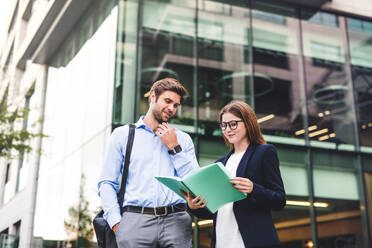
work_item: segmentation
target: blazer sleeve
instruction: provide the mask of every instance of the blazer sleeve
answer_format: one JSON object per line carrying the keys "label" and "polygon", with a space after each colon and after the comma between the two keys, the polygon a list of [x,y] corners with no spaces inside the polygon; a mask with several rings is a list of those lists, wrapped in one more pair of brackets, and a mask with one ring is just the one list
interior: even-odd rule
{"label": "blazer sleeve", "polygon": [[263,184],[254,183],[253,190],[251,195],[259,205],[263,206],[263,207],[275,210],[279,210],[283,209],[286,203],[286,197],[283,183],[279,167],[279,162],[276,150],[273,145],[266,145],[265,144],[266,148],[263,152],[262,157],[263,180]]}
{"label": "blazer sleeve", "polygon": [[189,209],[188,205],[187,208],[188,212],[192,214],[192,215],[202,219],[213,219],[213,215],[210,211],[205,208],[202,208],[194,210]]}

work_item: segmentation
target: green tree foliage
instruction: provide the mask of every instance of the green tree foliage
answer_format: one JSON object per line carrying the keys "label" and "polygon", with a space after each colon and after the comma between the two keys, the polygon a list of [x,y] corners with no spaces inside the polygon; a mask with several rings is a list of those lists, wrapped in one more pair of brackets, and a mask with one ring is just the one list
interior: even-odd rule
{"label": "green tree foliage", "polygon": [[[84,192],[85,182],[85,178],[84,173],[81,178],[80,192],[79,197],[79,203],[75,206],[69,207],[69,219],[64,221],[64,224],[66,232],[70,236],[70,241],[73,247],[89,247],[89,244],[93,237],[94,233],[92,222],[92,217],[90,214],[89,206],[89,202],[85,198]],[[73,245],[76,244],[76,246]]]}
{"label": "green tree foliage", "polygon": [[[3,96],[0,103],[0,157],[6,157],[11,158],[12,151],[18,151],[19,154],[27,153],[31,151],[32,147],[27,144],[32,138],[37,137],[44,137],[44,135],[30,132],[25,128],[18,130],[14,128],[14,124],[19,121],[26,121],[29,113],[29,108],[14,108],[14,106],[7,104],[8,91],[8,87],[7,87]],[[27,91],[26,97],[33,93],[34,89],[34,85]]]}

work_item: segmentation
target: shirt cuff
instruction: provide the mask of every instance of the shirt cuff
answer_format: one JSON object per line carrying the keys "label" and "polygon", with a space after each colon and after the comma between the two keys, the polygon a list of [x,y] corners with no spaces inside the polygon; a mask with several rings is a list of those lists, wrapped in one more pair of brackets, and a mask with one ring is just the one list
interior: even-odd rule
{"label": "shirt cuff", "polygon": [[107,215],[105,213],[106,220],[108,223],[111,229],[112,229],[114,225],[120,222],[122,217],[121,217],[120,213],[118,213],[115,211],[110,211],[112,212],[108,212]]}

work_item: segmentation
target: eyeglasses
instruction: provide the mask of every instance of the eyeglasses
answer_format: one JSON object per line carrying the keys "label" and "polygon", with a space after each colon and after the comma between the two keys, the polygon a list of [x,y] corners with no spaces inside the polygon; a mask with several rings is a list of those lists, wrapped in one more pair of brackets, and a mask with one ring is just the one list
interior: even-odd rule
{"label": "eyeglasses", "polygon": [[220,127],[224,132],[227,128],[228,125],[232,131],[233,130],[237,129],[238,125],[238,122],[243,122],[243,120],[231,120],[233,121],[225,122],[221,122],[219,125]]}

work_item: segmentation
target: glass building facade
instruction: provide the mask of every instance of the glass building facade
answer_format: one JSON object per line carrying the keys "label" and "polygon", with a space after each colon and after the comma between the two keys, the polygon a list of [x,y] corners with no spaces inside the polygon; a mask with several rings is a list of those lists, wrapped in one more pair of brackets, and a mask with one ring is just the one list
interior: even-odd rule
{"label": "glass building facade", "polygon": [[[135,121],[147,111],[149,90],[153,82],[163,77],[175,77],[188,89],[190,96],[179,108],[176,117],[170,121],[173,126],[188,133],[193,138],[198,159],[201,166],[209,164],[227,153],[218,124],[218,113],[223,106],[234,99],[244,100],[254,108],[266,141],[275,145],[278,151],[281,172],[287,196],[287,204],[284,210],[272,214],[283,247],[295,248],[306,247],[371,247],[372,230],[372,56],[372,22],[310,8],[260,0],[157,0],[116,0],[105,0],[92,6],[71,33],[52,60],[48,75],[48,89],[46,103],[46,134],[55,127],[68,124],[75,133],[57,136],[44,143],[46,154],[60,154],[52,159],[45,156],[41,162],[35,220],[35,237],[44,240],[44,247],[59,247],[59,240],[70,240],[82,236],[79,231],[65,227],[74,217],[70,207],[81,209],[86,198],[90,203],[89,210],[92,217],[100,205],[96,188],[107,135],[115,127]],[[194,247],[209,247],[213,222],[194,219]],[[59,111],[53,102],[64,101],[63,92],[74,92],[63,107],[70,115],[53,115]],[[85,116],[72,116],[78,105]],[[50,219],[58,225],[45,228]],[[73,103],[76,99],[84,101],[84,106]],[[107,111],[112,111],[112,119],[107,120]],[[77,242],[73,246],[88,247]],[[97,118],[105,120],[97,124]],[[94,137],[87,141],[84,137]],[[63,192],[56,196],[53,192]]]}
{"label": "glass building facade", "polygon": [[[120,47],[117,51],[113,115],[113,127],[134,121],[146,112],[148,92],[153,82],[164,77],[175,77],[184,84],[191,94],[171,123],[193,137],[200,165],[205,165],[224,155],[227,151],[217,124],[219,110],[232,99],[242,99],[254,108],[266,141],[275,144],[278,150],[282,175],[287,193],[287,205],[283,211],[272,213],[283,247],[309,247],[313,244],[319,247],[367,247],[370,240],[367,209],[371,209],[371,201],[372,107],[372,61],[369,55],[372,51],[372,22],[361,20],[323,11],[280,3],[261,1],[119,1],[118,43]],[[201,247],[209,247],[211,235],[211,222],[199,221],[194,228],[194,241]]]}

